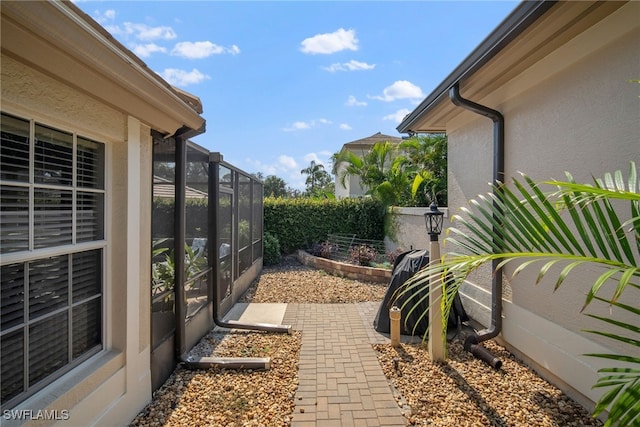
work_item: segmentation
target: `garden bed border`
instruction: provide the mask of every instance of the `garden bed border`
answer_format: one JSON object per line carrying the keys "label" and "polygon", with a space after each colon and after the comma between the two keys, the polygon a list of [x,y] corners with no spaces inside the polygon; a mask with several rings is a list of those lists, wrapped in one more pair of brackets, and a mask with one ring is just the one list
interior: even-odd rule
{"label": "garden bed border", "polygon": [[361,266],[341,262],[314,256],[303,250],[298,250],[297,255],[298,260],[303,264],[309,266],[326,271],[328,273],[354,280],[359,280],[380,283],[387,283],[391,280],[392,271],[389,269]]}

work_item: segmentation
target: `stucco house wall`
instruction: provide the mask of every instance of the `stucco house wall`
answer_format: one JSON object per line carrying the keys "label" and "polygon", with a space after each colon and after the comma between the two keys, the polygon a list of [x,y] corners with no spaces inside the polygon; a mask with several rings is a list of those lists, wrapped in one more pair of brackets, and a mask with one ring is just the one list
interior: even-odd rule
{"label": "stucco house wall", "polygon": [[[388,208],[388,214],[389,227],[384,239],[385,245],[386,252],[405,251],[429,248],[429,238],[426,227],[424,214],[430,209],[427,207],[398,207],[394,206]],[[445,207],[439,207],[439,210],[443,212],[443,233],[440,237],[440,242],[445,238],[444,231],[451,226],[449,209]]]}
{"label": "stucco house wall", "polygon": [[[554,6],[510,45],[502,46],[505,62],[514,51],[526,54],[519,64],[507,71],[509,78],[492,70],[500,66],[495,60],[461,79],[460,92],[462,96],[501,112],[505,119],[505,175],[507,183],[522,171],[535,180],[564,179],[568,170],[578,182],[592,183],[592,177],[602,177],[604,173],[620,170],[625,174],[632,159],[640,164],[640,131],[638,85],[628,80],[638,78],[638,53],[640,49],[640,4],[636,2],[610,4],[600,7],[596,3],[561,4]],[[608,326],[579,312],[597,272],[584,269],[573,274],[558,291],[553,292],[554,283],[548,280],[535,286],[536,271],[524,272],[511,281],[512,269],[506,268],[501,341],[543,374],[587,406],[593,405],[603,391],[590,389],[598,379],[597,369],[612,363],[584,356],[585,353],[629,352],[631,347],[583,332],[587,329],[606,330]],[[430,130],[445,129],[448,136],[448,205],[452,215],[480,194],[491,192],[488,183],[492,181],[493,129],[491,120],[458,107],[452,107],[448,98],[443,98],[420,117]],[[464,305],[471,316],[485,326],[490,324],[490,306],[491,272],[488,268],[474,274],[461,290]],[[515,48],[538,38],[559,22],[565,26],[555,34],[553,49],[547,44],[530,51]],[[609,306],[592,304],[587,312],[610,316]],[[562,20],[574,13],[578,17],[572,22]],[[615,310],[614,316],[625,316]]]}
{"label": "stucco house wall", "polygon": [[338,177],[343,176],[346,167],[343,165],[338,166],[335,183],[335,195],[337,199],[352,197],[359,197],[365,195],[366,191],[362,187],[360,184],[360,181],[358,177],[352,176],[345,177],[344,182],[344,187],[341,181]]}
{"label": "stucco house wall", "polygon": [[82,135],[106,144],[106,230],[107,249],[104,276],[104,294],[106,298],[104,310],[104,351],[20,404],[15,409],[46,409],[69,410],[69,419],[76,425],[91,425],[107,414],[111,425],[127,423],[150,398],[151,391],[149,373],[149,317],[150,270],[141,266],[150,265],[150,229],[139,225],[150,223],[150,208],[141,205],[151,200],[150,188],[151,143],[149,128],[134,118],[125,115],[3,54],[2,59],[2,111]]}
{"label": "stucco house wall", "polygon": [[[582,34],[499,90],[477,102],[498,109],[505,117],[505,177],[518,177],[520,171],[537,180],[553,178],[564,179],[568,170],[578,182],[591,182],[593,178],[619,169],[626,172],[630,160],[640,160],[640,123],[637,116],[639,102],[635,84],[628,82],[638,72],[637,53],[640,47],[640,28],[627,20],[632,11],[621,8],[597,27]],[[449,180],[450,202],[454,206],[464,206],[467,201],[489,190],[487,183],[491,180],[492,144],[492,126],[489,120],[465,111],[448,125],[450,148]],[[512,301],[519,306],[573,331],[601,325],[578,313],[591,283],[578,277],[553,294],[550,282],[536,287],[519,285],[536,279],[525,275],[512,284]],[[599,40],[600,46],[592,52],[593,39]],[[568,301],[573,309],[566,310]],[[575,51],[584,52],[579,57]],[[638,6],[628,4],[630,9]]]}
{"label": "stucco house wall", "polygon": [[[119,104],[108,103],[99,91],[92,93],[81,89],[88,82],[73,79],[72,74],[78,72],[90,81],[92,76],[76,68],[81,64],[71,57],[87,53],[81,49],[94,44],[115,50],[123,48],[109,43],[104,33],[96,35],[98,26],[71,4],[53,4],[45,2],[12,2],[2,5],[1,108],[3,113],[38,123],[99,142],[105,145],[104,231],[102,270],[102,350],[93,355],[10,408],[13,412],[46,410],[55,419],[32,421],[27,417],[3,417],[2,425],[52,425],[57,422],[67,425],[127,425],[151,399],[150,358],[151,231],[152,129],[175,132],[182,118],[174,116],[172,120],[153,122],[156,106],[129,92],[130,97],[122,97]],[[56,32],[62,29],[67,35],[77,31],[84,34],[86,44],[66,57],[69,62],[59,62],[58,66],[72,71],[61,74],[44,64],[55,61],[64,50],[60,43],[75,43],[72,36],[68,40],[54,39],[41,56],[38,52],[46,43],[31,34],[31,30]],[[178,95],[150,74],[150,94],[170,97],[194,123],[204,124],[197,112],[181,101]],[[2,266],[34,257],[46,256],[46,252],[2,254]],[[114,69],[105,69],[104,63],[94,62],[92,70],[105,78]],[[135,60],[129,57],[130,76],[139,76],[145,72],[132,66]],[[144,121],[133,112],[136,108],[146,117]],[[38,25],[42,20],[48,21],[50,25]],[[69,250],[83,250],[81,245]],[[32,25],[17,24],[23,20]],[[109,89],[103,85],[98,90]]]}

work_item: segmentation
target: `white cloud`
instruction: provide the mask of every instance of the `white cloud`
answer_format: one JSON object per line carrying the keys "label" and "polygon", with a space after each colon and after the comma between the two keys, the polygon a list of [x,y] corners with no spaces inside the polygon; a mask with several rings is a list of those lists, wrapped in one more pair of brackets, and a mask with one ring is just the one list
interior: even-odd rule
{"label": "white cloud", "polygon": [[298,165],[294,158],[286,155],[280,155],[278,158],[278,164],[281,165],[284,170],[298,169]]}
{"label": "white cloud", "polygon": [[416,99],[423,98],[424,96],[420,88],[409,81],[403,80],[398,80],[383,90],[383,96],[368,96],[371,98],[388,102],[400,99]]}
{"label": "white cloud", "polygon": [[171,84],[176,86],[181,87],[187,86],[192,84],[196,84],[210,78],[209,76],[202,73],[198,70],[194,68],[193,70],[189,71],[178,69],[169,68],[164,70],[160,75]]}
{"label": "white cloud", "polygon": [[114,19],[115,19],[116,14],[115,10],[111,9],[109,9],[103,12],[96,10],[94,13],[94,17],[97,22],[101,24],[103,24]]}
{"label": "white cloud", "polygon": [[133,45],[132,51],[138,56],[145,58],[151,56],[152,53],[159,52],[166,53],[166,48],[159,46],[154,43],[148,43],[150,44]]}
{"label": "white cloud", "polygon": [[171,52],[171,55],[178,56],[190,59],[198,59],[205,58],[212,55],[228,53],[231,54],[237,54],[241,51],[235,44],[229,48],[217,45],[209,41],[200,41],[198,42],[180,42],[175,45]]}
{"label": "white cloud", "polygon": [[339,125],[339,128],[342,130],[352,130],[352,127],[349,125],[345,123],[343,123]]}
{"label": "white cloud", "polygon": [[358,40],[355,36],[355,30],[352,29],[348,30],[341,28],[332,33],[318,34],[312,37],[304,39],[301,43],[301,50],[303,53],[314,54],[329,54],[345,50],[358,50]]}
{"label": "white cloud", "polygon": [[300,121],[296,122],[294,122],[291,126],[283,128],[284,131],[293,131],[310,129],[311,127],[312,126],[308,123]]}
{"label": "white cloud", "polygon": [[297,161],[293,157],[286,155],[281,155],[272,163],[263,163],[262,161],[249,158],[244,160],[253,167],[257,172],[261,172],[266,176],[273,175],[282,177],[288,174],[295,176],[299,174],[300,167]]}
{"label": "white cloud", "polygon": [[283,131],[290,132],[292,131],[307,130],[319,125],[327,125],[333,123],[329,120],[324,118],[319,118],[321,119],[317,119],[305,122],[303,121],[299,121],[295,122],[289,126],[283,128]]}
{"label": "white cloud", "polygon": [[277,175],[278,171],[277,167],[275,165],[265,164],[258,160],[254,160],[250,158],[246,158],[245,160],[247,163],[252,165],[256,172],[262,172],[265,176],[272,175]]}
{"label": "white cloud", "polygon": [[112,34],[132,35],[139,40],[147,41],[156,40],[169,40],[174,39],[178,36],[171,27],[165,26],[161,26],[151,27],[145,24],[137,23],[125,22],[122,29],[118,26],[110,26]]}
{"label": "white cloud", "polygon": [[405,108],[397,111],[396,112],[389,115],[383,117],[383,120],[391,120],[397,122],[395,123],[400,123],[408,113],[409,114],[410,112],[411,111]]}
{"label": "white cloud", "polygon": [[317,164],[322,164],[324,167],[324,161],[319,158],[317,153],[307,153],[303,158],[308,165],[311,161],[313,161]]}
{"label": "white cloud", "polygon": [[112,9],[108,9],[103,12],[99,10],[94,11],[94,19],[104,27],[109,32],[115,36],[128,37],[130,36],[138,40],[144,41],[161,40],[170,40],[174,39],[178,36],[170,26],[150,26],[142,23],[126,22],[119,24],[113,23],[116,17],[116,11]]}
{"label": "white cloud", "polygon": [[359,101],[352,95],[350,95],[345,103],[346,106],[366,106],[367,104],[367,102],[363,101]]}
{"label": "white cloud", "polygon": [[323,69],[330,72],[343,71],[351,71],[366,70],[370,70],[375,68],[375,64],[366,64],[368,63],[352,60],[346,63],[335,63],[328,67],[323,67]]}

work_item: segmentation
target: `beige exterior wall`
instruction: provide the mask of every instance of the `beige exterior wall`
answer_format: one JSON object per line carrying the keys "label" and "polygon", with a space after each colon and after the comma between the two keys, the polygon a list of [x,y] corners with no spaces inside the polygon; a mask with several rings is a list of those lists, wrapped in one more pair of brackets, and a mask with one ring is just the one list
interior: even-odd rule
{"label": "beige exterior wall", "polygon": [[344,166],[338,166],[337,173],[335,179],[335,195],[338,200],[343,198],[350,197],[350,179],[348,178],[345,179],[344,186],[342,185],[340,177],[342,175],[345,168]]}
{"label": "beige exterior wall", "polygon": [[[638,85],[628,80],[638,78],[638,53],[640,49],[640,3],[630,2],[599,23],[573,39],[485,98],[471,100],[501,111],[505,118],[505,165],[507,181],[522,171],[538,181],[552,178],[565,179],[564,171],[570,171],[578,182],[592,182],[592,176],[601,177],[606,172],[621,170],[626,174],[631,159],[640,165],[640,131]],[[585,328],[606,329],[601,322],[589,318],[579,312],[596,271],[583,271],[568,280],[557,292],[553,293],[553,282],[547,281],[535,287],[535,272],[521,275],[507,286],[502,338],[517,351],[529,356],[542,370],[592,400],[598,399],[598,392],[590,389],[597,379],[596,371],[600,362],[580,355],[586,353],[597,353],[605,350],[630,352],[629,347],[582,332]],[[446,126],[449,140],[449,207],[454,211],[478,195],[489,191],[487,184],[492,178],[492,121],[461,109],[460,114]],[[491,275],[488,271],[473,278],[465,289],[465,306],[472,315],[486,324],[489,318],[489,294]],[[587,312],[609,315],[609,308],[595,304]]]}
{"label": "beige exterior wall", "polygon": [[[42,73],[3,55],[1,89],[2,111],[106,143],[106,171],[105,234],[107,239],[104,274],[103,341],[105,349],[20,404],[15,410],[69,410],[69,421],[60,421],[60,425],[126,425],[151,398],[149,339],[150,252],[151,142],[149,127],[57,81]],[[11,421],[3,420],[3,425],[12,425]]]}
{"label": "beige exterior wall", "polygon": [[[342,185],[341,178],[347,166],[341,165],[337,168],[337,173],[335,179],[335,195],[337,199],[352,197],[358,197],[363,196],[366,192],[366,190],[362,188],[359,177],[355,176],[347,176],[344,181],[344,186]],[[355,151],[356,154],[363,157],[365,153],[364,151]]]}
{"label": "beige exterior wall", "polygon": [[[430,243],[426,228],[424,213],[430,209],[426,207],[390,207],[388,211],[389,219],[389,230],[385,238],[385,251],[390,252],[398,250],[405,251],[423,249],[428,249]],[[451,226],[449,209],[445,207],[440,207],[439,210],[443,212],[443,232],[439,239],[442,243],[445,236],[445,230]]]}

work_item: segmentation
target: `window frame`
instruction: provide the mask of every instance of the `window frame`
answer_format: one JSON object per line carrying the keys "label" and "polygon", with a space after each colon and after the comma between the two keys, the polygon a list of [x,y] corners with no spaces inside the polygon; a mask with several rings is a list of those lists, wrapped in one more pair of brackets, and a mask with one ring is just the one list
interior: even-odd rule
{"label": "window frame", "polygon": [[[30,302],[28,269],[31,262],[66,255],[68,268],[67,273],[68,292],[65,306],[32,319],[26,309],[19,324],[11,326],[0,332],[2,337],[23,330],[23,361],[24,365],[23,378],[24,385],[21,392],[1,403],[0,408],[5,409],[14,407],[37,393],[88,360],[106,351],[109,342],[107,318],[108,300],[108,236],[109,176],[110,152],[109,143],[100,141],[105,137],[96,138],[83,131],[76,131],[50,124],[51,120],[42,120],[30,114],[17,114],[3,109],[0,114],[29,123],[29,140],[28,181],[8,180],[0,178],[0,185],[26,189],[29,195],[28,208],[28,249],[4,253],[0,257],[0,266],[4,267],[15,264],[20,264],[24,267],[23,282],[23,302],[27,309]],[[92,346],[74,358],[73,354],[75,341],[72,333],[67,333],[67,362],[30,386],[29,347],[28,342],[32,325],[54,317],[58,314],[67,311],[67,332],[73,331],[73,311],[84,304],[89,304],[100,299],[100,312],[98,317],[100,334],[97,345]],[[35,222],[34,218],[35,192],[48,190],[70,191],[72,196],[71,214],[71,243],[36,248],[34,244]],[[71,185],[58,185],[39,182],[35,179],[35,155],[36,147],[35,134],[37,125],[71,135],[72,177]],[[72,291],[74,283],[73,273],[74,255],[100,251],[97,261],[100,269],[100,288],[98,293],[74,301]],[[79,173],[81,166],[79,162],[79,149],[82,144],[79,140],[100,144],[101,157],[93,170],[100,174],[100,186],[88,186],[80,182]],[[102,238],[78,241],[79,231],[83,227],[79,215],[82,204],[81,197],[89,194],[97,194],[102,196],[96,217],[100,224],[96,229]]]}

